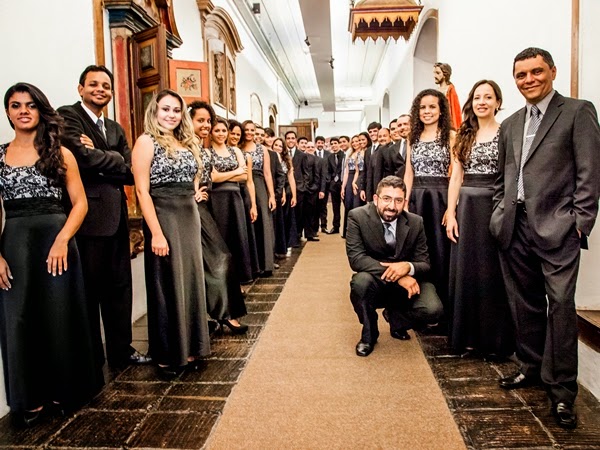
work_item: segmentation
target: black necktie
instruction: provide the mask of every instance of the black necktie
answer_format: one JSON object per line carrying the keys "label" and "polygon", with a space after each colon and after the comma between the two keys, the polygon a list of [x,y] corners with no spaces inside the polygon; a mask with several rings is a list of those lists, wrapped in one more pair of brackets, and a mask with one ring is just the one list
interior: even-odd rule
{"label": "black necktie", "polygon": [[336,153],[334,153],[334,157],[336,170],[336,175],[334,179],[335,182],[338,182],[339,180],[339,174],[338,176],[339,171],[339,167],[338,154]]}
{"label": "black necktie", "polygon": [[384,238],[386,242],[386,243],[391,249],[395,249],[396,243],[396,239],[394,234],[391,229],[391,223],[385,222],[383,224],[385,229],[384,234]]}

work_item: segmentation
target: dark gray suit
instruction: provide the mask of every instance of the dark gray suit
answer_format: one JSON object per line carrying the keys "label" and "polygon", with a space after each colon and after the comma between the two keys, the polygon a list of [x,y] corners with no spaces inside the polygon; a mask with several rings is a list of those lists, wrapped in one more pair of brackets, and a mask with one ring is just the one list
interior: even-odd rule
{"label": "dark gray suit", "polygon": [[[573,402],[577,393],[577,322],[574,298],[580,255],[580,245],[591,232],[598,210],[598,200],[600,164],[600,130],[595,109],[589,102],[564,97],[555,92],[543,116],[523,168],[523,177],[525,198],[523,203],[517,202],[517,187],[526,118],[526,108],[521,109],[502,123],[499,142],[499,176],[495,184],[494,206],[489,229],[500,245],[501,264],[517,334],[517,355],[522,364],[521,372],[528,377],[540,376],[549,389],[552,402]],[[582,231],[583,239],[578,238],[577,230]]]}
{"label": "dark gray suit", "polygon": [[[81,256],[87,299],[89,307],[90,324],[98,356],[103,355],[100,328],[100,306],[105,334],[108,364],[119,366],[125,364],[134,349],[130,346],[132,339],[131,323],[132,315],[132,282],[126,198],[123,185],[133,185],[131,170],[131,152],[121,125],[105,117],[106,138],[78,101],[75,105],[61,107],[57,110],[65,120],[65,128],[61,140],[63,145],[72,151],[78,163],[88,203],[88,213],[76,237]],[[93,141],[94,148],[87,148],[79,140],[83,133]]]}
{"label": "dark gray suit", "polygon": [[383,164],[383,171],[382,175],[384,179],[387,176],[393,175],[403,179],[404,177],[406,166],[406,153],[407,141],[403,139],[387,146],[382,154]]}
{"label": "dark gray suit", "polygon": [[[422,281],[424,276],[430,269],[426,238],[422,218],[417,215],[403,211],[398,217],[396,227],[396,247],[392,250],[385,242],[383,225],[374,202],[351,210],[348,217],[348,225],[346,233],[346,250],[349,262],[354,274],[351,283],[351,300],[360,322],[363,326],[361,341],[374,344],[379,336],[376,309],[383,307],[387,309],[391,329],[412,328],[436,322],[442,314],[442,305],[433,285],[428,282]],[[415,271],[414,277],[418,280],[421,293],[409,299],[405,289],[396,283],[383,281],[381,277],[386,269],[380,262],[399,262],[405,261],[413,264]]]}

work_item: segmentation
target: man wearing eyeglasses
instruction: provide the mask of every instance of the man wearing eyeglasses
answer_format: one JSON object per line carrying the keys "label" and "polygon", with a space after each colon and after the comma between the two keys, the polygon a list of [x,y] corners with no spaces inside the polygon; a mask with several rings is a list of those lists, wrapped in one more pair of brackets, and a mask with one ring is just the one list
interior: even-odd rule
{"label": "man wearing eyeglasses", "polygon": [[377,308],[384,308],[383,317],[389,322],[391,336],[396,339],[405,340],[411,339],[408,330],[436,323],[441,315],[443,308],[434,286],[425,280],[425,276],[430,269],[430,265],[422,217],[405,211],[406,187],[402,179],[394,176],[388,176],[381,180],[377,187],[373,202],[350,211],[346,239],[346,250],[350,265],[354,273],[351,282],[351,302],[363,328],[361,338],[356,347],[356,355],[366,357],[372,352],[379,336]]}

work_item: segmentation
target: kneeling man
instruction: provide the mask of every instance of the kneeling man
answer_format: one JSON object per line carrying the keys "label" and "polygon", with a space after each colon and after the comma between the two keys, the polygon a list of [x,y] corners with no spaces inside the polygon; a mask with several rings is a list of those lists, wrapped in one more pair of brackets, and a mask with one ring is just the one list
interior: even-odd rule
{"label": "kneeling man", "polygon": [[409,329],[422,327],[437,322],[442,313],[443,308],[433,285],[423,280],[430,267],[426,239],[422,218],[404,210],[406,195],[406,187],[402,179],[394,176],[387,176],[378,183],[373,202],[350,211],[346,239],[346,250],[351,268],[355,272],[351,281],[351,302],[363,328],[361,338],[356,347],[357,356],[369,356],[379,336],[377,308],[384,308],[383,315],[390,325],[391,337],[403,340],[410,339]]}

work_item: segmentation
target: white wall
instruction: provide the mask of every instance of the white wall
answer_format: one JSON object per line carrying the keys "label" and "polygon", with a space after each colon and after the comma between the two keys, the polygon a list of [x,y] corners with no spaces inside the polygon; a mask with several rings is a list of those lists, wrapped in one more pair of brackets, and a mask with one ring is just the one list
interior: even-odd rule
{"label": "white wall", "polygon": [[[3,38],[0,47],[0,90],[2,99],[8,87],[19,81],[29,82],[40,88],[47,96],[54,107],[72,103],[78,100],[77,87],[79,75],[86,66],[95,63],[92,0],[62,0],[58,2],[32,0],[4,1],[0,2],[0,28]],[[0,114],[0,142],[5,142],[13,138],[13,133],[4,114]],[[66,17],[76,17],[78,20],[65,20]]]}
{"label": "white wall", "polygon": [[194,61],[198,62],[205,61],[202,34],[202,28],[200,14],[197,4],[195,0],[174,0],[173,4],[175,20],[179,34],[183,42],[182,46],[173,50],[173,59],[178,60]]}

